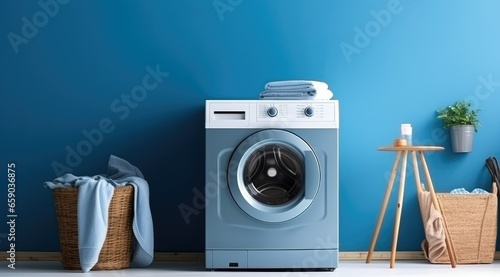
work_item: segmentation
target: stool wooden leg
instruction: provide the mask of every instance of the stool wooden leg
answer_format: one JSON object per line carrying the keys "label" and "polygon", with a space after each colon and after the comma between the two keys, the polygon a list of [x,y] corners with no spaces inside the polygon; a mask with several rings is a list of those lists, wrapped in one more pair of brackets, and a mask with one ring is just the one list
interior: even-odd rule
{"label": "stool wooden leg", "polygon": [[[442,213],[437,199],[430,174],[424,155],[422,151],[419,151],[420,156],[423,168],[431,197],[434,206],[438,212]],[[456,258],[450,241],[448,235],[446,224],[444,224],[445,240],[447,251],[450,261],[452,268],[456,268]]]}
{"label": "stool wooden leg", "polygon": [[406,175],[407,157],[408,151],[404,150],[403,154],[400,173],[400,184],[397,204],[396,209],[395,221],[394,225],[393,240],[392,244],[390,264],[390,268],[394,267],[396,253],[397,245],[399,230],[400,220],[402,212],[404,195],[405,181]]}
{"label": "stool wooden leg", "polygon": [[422,188],[422,184],[421,182],[420,175],[418,167],[418,163],[415,151],[411,151],[413,165],[415,182],[416,188],[417,193],[420,194],[420,193],[423,189]]}
{"label": "stool wooden leg", "polygon": [[[420,207],[420,195],[423,190],[419,172],[417,156],[415,151],[411,151],[412,158],[413,164],[414,173],[415,181],[417,196],[419,204],[419,206],[422,210],[422,207]],[[423,225],[424,227],[426,223],[422,214],[421,214]]]}
{"label": "stool wooden leg", "polygon": [[372,237],[369,249],[366,260],[366,263],[370,263],[372,256],[380,230],[385,214],[387,207],[388,202],[391,194],[394,182],[397,172],[398,166],[401,156],[401,151],[398,151],[394,162],[389,180],[387,185],[386,190],[380,211],[379,212],[378,219]]}

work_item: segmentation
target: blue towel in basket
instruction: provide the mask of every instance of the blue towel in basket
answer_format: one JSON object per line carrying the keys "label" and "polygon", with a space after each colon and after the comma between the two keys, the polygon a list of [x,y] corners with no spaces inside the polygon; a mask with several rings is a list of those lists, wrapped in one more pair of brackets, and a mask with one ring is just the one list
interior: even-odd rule
{"label": "blue towel in basket", "polygon": [[488,194],[489,192],[485,190],[480,188],[476,188],[471,192],[468,191],[464,188],[456,188],[449,192],[452,194]]}
{"label": "blue towel in basket", "polygon": [[108,165],[108,178],[115,182],[116,186],[123,186],[127,184],[132,184],[134,187],[134,207],[133,232],[137,243],[134,244],[131,261],[131,266],[136,267],[141,267],[148,266],[153,261],[154,251],[154,240],[152,215],[151,214],[149,202],[149,188],[147,183],[139,169],[121,158],[111,155]]}
{"label": "blue towel in basket", "polygon": [[78,187],[78,204],[77,208],[79,252],[81,267],[84,272],[90,271],[97,262],[102,247],[106,237],[109,205],[114,192],[115,187],[130,184],[134,186],[134,212],[132,229],[136,240],[133,244],[131,263],[131,267],[146,267],[153,261],[154,247],[153,225],[149,202],[149,189],[147,183],[139,169],[121,158],[111,155],[108,164],[108,175],[76,176],[68,173],[49,182],[45,182],[44,186],[51,189],[65,187]]}

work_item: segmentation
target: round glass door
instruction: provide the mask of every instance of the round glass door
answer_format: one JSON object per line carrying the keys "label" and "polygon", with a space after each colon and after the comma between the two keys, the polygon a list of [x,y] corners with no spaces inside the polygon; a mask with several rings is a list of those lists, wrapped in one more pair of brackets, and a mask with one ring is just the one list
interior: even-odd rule
{"label": "round glass door", "polygon": [[320,182],[320,170],[317,158],[313,151],[307,143],[295,134],[281,130],[265,130],[253,134],[240,143],[231,156],[228,168],[228,183],[231,194],[240,208],[251,216],[262,221],[271,222],[280,222],[289,220],[299,215],[309,207],[318,191]]}
{"label": "round glass door", "polygon": [[244,178],[245,186],[248,192],[253,198],[261,203],[268,205],[284,205],[292,201],[303,193],[304,177],[304,166],[302,157],[289,147],[275,143],[271,143],[263,146],[254,151],[248,158],[244,167]]}

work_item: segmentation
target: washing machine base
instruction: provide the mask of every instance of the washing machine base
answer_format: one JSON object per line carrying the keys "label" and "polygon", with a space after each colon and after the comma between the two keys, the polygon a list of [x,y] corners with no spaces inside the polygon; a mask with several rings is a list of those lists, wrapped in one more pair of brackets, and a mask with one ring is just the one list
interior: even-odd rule
{"label": "washing machine base", "polygon": [[334,270],[338,265],[338,249],[322,249],[300,250],[209,250],[207,249],[205,253],[206,265],[206,269],[287,269],[304,270],[321,269]]}

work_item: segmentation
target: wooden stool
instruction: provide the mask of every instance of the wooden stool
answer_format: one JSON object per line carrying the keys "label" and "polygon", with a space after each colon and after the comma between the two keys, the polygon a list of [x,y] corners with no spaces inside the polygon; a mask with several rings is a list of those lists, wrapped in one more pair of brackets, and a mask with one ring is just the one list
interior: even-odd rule
{"label": "wooden stool", "polygon": [[[417,152],[420,159],[433,204],[437,211],[441,212],[435,193],[434,188],[428,167],[424,155],[424,151],[440,151],[445,149],[439,146],[390,146],[388,147],[381,147],[376,150],[383,151],[396,151],[397,153],[385,194],[371,242],[367,256],[366,263],[370,262],[385,214],[386,210],[400,162],[401,162],[400,173],[400,184],[396,210],[395,223],[394,228],[390,262],[390,268],[394,267],[396,252],[399,229],[401,215],[403,204],[404,189],[406,176],[406,170],[408,153],[411,153],[415,178],[415,183],[418,191],[419,187],[421,184],[417,158]],[[456,268],[456,259],[448,237],[445,237],[447,251],[452,268]],[[446,228],[443,232],[447,233]]]}

